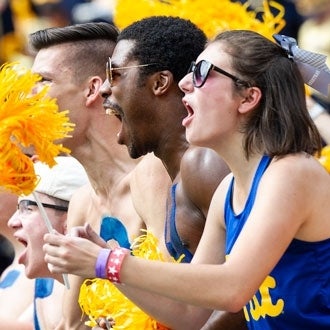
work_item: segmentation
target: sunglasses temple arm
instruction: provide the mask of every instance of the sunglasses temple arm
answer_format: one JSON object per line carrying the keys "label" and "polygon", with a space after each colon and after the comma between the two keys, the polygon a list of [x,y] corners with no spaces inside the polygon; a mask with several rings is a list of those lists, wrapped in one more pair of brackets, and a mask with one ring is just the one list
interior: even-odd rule
{"label": "sunglasses temple arm", "polygon": [[[39,198],[35,192],[32,193],[34,197],[40,211],[43,219],[44,219],[46,226],[50,234],[51,233],[53,232],[53,228],[51,223],[48,217],[44,207],[39,199]],[[62,274],[63,280],[65,285],[67,289],[70,289],[70,286],[67,274]]]}

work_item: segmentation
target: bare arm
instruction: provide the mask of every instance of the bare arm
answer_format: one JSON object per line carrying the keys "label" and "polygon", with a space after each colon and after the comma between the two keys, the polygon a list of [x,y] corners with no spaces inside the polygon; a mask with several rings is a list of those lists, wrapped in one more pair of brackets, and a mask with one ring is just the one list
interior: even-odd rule
{"label": "bare arm", "polygon": [[[221,265],[203,264],[178,264],[144,260],[129,256],[124,259],[120,273],[122,282],[133,287],[180,301],[207,308],[237,312],[251,299],[263,281],[276,264],[294,237],[306,239],[310,239],[309,234],[302,231],[307,220],[313,219],[310,204],[310,200],[314,200],[320,185],[315,184],[315,175],[305,175],[318,166],[318,172],[322,171],[322,180],[330,180],[324,170],[320,170],[320,165],[315,159],[297,155],[276,161],[276,165],[270,165],[261,182],[253,210],[250,215],[251,220],[247,222],[235,244],[229,258]],[[73,273],[86,277],[95,277],[95,262],[101,248],[90,241],[76,237],[65,237],[58,234],[45,234],[45,242],[46,261],[52,264],[52,271]],[[212,202],[207,223],[207,232],[214,232],[213,236],[221,235],[219,229],[222,225],[219,216],[218,205],[223,205],[223,196],[218,197],[216,192]],[[326,237],[324,232],[316,228],[313,235],[320,239]],[[201,248],[211,247],[202,237]],[[318,198],[315,202],[323,204]],[[322,213],[318,212],[317,215],[322,218]],[[297,160],[304,164],[297,165]],[[300,160],[305,157],[304,161]]]}
{"label": "bare arm", "polygon": [[241,311],[237,313],[232,313],[221,311],[217,311],[217,310],[213,312],[211,316],[206,323],[201,329],[202,330],[229,330],[248,329],[247,326],[243,311]]}
{"label": "bare arm", "polygon": [[81,283],[82,285],[83,280],[81,277],[73,275],[69,275],[70,290],[66,290],[63,296],[62,307],[62,318],[59,324],[57,325],[56,330],[66,330],[70,329],[81,330],[90,330],[90,328],[83,323],[88,320],[86,316],[82,316],[82,312],[78,303],[78,299]]}
{"label": "bare arm", "polygon": [[4,319],[0,319],[0,323],[2,328],[4,329],[19,330],[32,330],[34,329],[33,322],[29,322],[12,320]]}
{"label": "bare arm", "polygon": [[[168,179],[163,180],[158,178],[166,175],[162,164],[160,169],[157,165],[150,168],[150,163],[142,161],[137,167],[136,175],[133,177],[131,189],[134,196],[135,206],[139,211],[140,216],[144,218],[148,229],[159,237],[163,238],[164,225],[163,221],[164,217],[166,194],[169,186]],[[193,199],[193,203],[198,203],[203,212],[207,212],[208,205],[215,190],[219,183],[228,172],[228,168],[224,163],[212,150],[203,148],[192,148],[185,156],[182,170],[187,179],[185,187],[190,199]],[[200,329],[210,315],[212,311],[182,304],[167,298],[141,291],[135,288],[119,286],[119,289],[148,314],[151,315],[161,323],[168,326],[173,329],[181,329],[187,327],[191,329]],[[141,180],[141,171],[149,174],[147,180]],[[220,321],[224,327],[229,327],[227,322],[225,326],[223,322],[228,319],[222,317]],[[202,193],[196,190],[203,181],[203,189]],[[135,197],[144,196],[142,201]],[[149,180],[151,172],[153,175],[153,180]],[[218,241],[212,246],[217,247]],[[213,262],[220,262],[217,259]],[[157,195],[154,191],[158,191]],[[158,308],[161,304],[162,308]]]}
{"label": "bare arm", "polygon": [[191,146],[185,153],[182,159],[180,168],[183,188],[189,200],[197,206],[203,213],[206,219],[210,204],[210,203],[214,193],[221,182],[230,172],[230,170],[228,166],[216,152],[208,148],[204,148]]}

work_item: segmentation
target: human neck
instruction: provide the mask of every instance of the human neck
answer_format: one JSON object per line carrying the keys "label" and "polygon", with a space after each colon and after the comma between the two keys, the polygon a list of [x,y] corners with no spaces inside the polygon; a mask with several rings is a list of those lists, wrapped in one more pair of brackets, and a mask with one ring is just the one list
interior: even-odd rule
{"label": "human neck", "polygon": [[79,147],[72,151],[72,155],[83,165],[90,180],[91,184],[95,190],[100,192],[109,190],[109,187],[113,187],[120,180],[133,170],[139,160],[134,160],[130,158],[125,146],[118,145],[117,142],[111,143],[110,138],[107,142],[104,136],[101,140],[94,139],[90,140],[88,144]]}
{"label": "human neck", "polygon": [[161,160],[165,167],[170,177],[172,182],[175,182],[180,172],[180,166],[182,158],[184,154],[189,147],[189,143],[186,140],[184,134],[174,139],[174,143],[167,143],[165,149],[163,146],[160,151],[155,151],[155,156]]}

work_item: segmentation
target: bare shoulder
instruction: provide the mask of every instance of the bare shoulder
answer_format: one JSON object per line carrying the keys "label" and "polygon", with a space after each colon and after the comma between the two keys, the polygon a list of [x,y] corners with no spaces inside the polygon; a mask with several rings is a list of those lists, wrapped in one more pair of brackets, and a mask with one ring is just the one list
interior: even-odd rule
{"label": "bare shoulder", "polygon": [[282,219],[285,219],[292,224],[294,221],[298,223],[299,229],[295,237],[304,240],[316,241],[327,238],[330,230],[330,221],[328,215],[330,211],[330,175],[315,157],[301,153],[289,155],[273,160],[261,181],[258,200],[263,202],[267,201],[271,208],[278,210],[277,215],[281,214]]}
{"label": "bare shoulder", "polygon": [[180,169],[181,171],[181,176],[189,182],[195,179],[204,181],[206,180],[211,183],[215,183],[219,184],[226,175],[230,172],[229,168],[223,159],[214,151],[212,149],[192,146],[187,149],[182,158]]}
{"label": "bare shoulder", "polygon": [[163,164],[157,157],[152,154],[146,154],[133,171],[131,175],[131,183],[130,185],[133,203],[136,211],[145,224],[148,229],[152,229],[157,236],[158,232],[163,230],[163,222],[165,217],[166,203],[166,198],[171,182],[170,178]]}
{"label": "bare shoulder", "polygon": [[89,183],[77,189],[73,195],[70,201],[68,215],[67,220],[67,224],[68,228],[75,226],[79,226],[85,224],[87,211],[89,209],[92,202],[92,198],[93,190],[92,186]]}
{"label": "bare shoulder", "polygon": [[165,183],[171,182],[169,176],[161,160],[152,153],[150,153],[144,156],[143,156],[142,160],[138,163],[134,169],[131,174],[131,183],[137,187],[143,187],[151,185],[161,186]]}
{"label": "bare shoulder", "polygon": [[290,182],[294,181],[297,183],[301,182],[301,184],[310,184],[314,186],[317,181],[321,184],[321,181],[330,182],[330,177],[326,170],[316,158],[310,155],[303,153],[298,153],[296,154],[292,154],[282,157],[273,160],[270,166],[269,176],[266,173],[266,177],[272,176],[276,179],[281,178],[288,180]]}
{"label": "bare shoulder", "polygon": [[186,195],[201,209],[207,209],[214,193],[220,183],[230,172],[229,168],[222,158],[214,151],[208,148],[196,147],[190,146],[182,158],[180,170],[181,170],[182,185]]}
{"label": "bare shoulder", "polygon": [[83,201],[89,200],[92,192],[93,192],[93,189],[89,182],[83,186],[77,189],[72,196],[71,200],[70,201],[70,205],[79,204]]}

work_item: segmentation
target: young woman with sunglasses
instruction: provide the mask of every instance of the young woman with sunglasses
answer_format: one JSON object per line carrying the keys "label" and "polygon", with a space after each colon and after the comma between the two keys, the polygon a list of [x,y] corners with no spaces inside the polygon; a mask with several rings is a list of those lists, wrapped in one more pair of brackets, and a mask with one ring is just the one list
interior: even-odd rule
{"label": "young woman with sunglasses", "polygon": [[[208,45],[179,84],[185,95],[183,99],[188,115],[183,121],[188,141],[193,144],[214,149],[228,164],[232,172],[219,186],[213,197],[204,232],[196,253],[191,264],[173,264],[143,260],[128,255],[128,251],[118,248],[113,250],[103,249],[87,240],[80,238],[67,238],[57,234],[46,235],[46,260],[51,266],[53,272],[67,272],[86,277],[105,277],[116,283],[120,283],[186,303],[212,309],[236,312],[243,308],[249,329],[330,329],[330,202],[330,177],[314,156],[321,147],[320,137],[306,109],[304,83],[296,64],[280,46],[253,32],[247,31],[229,31],[220,34]],[[177,313],[188,307],[183,304],[178,304]]]}

